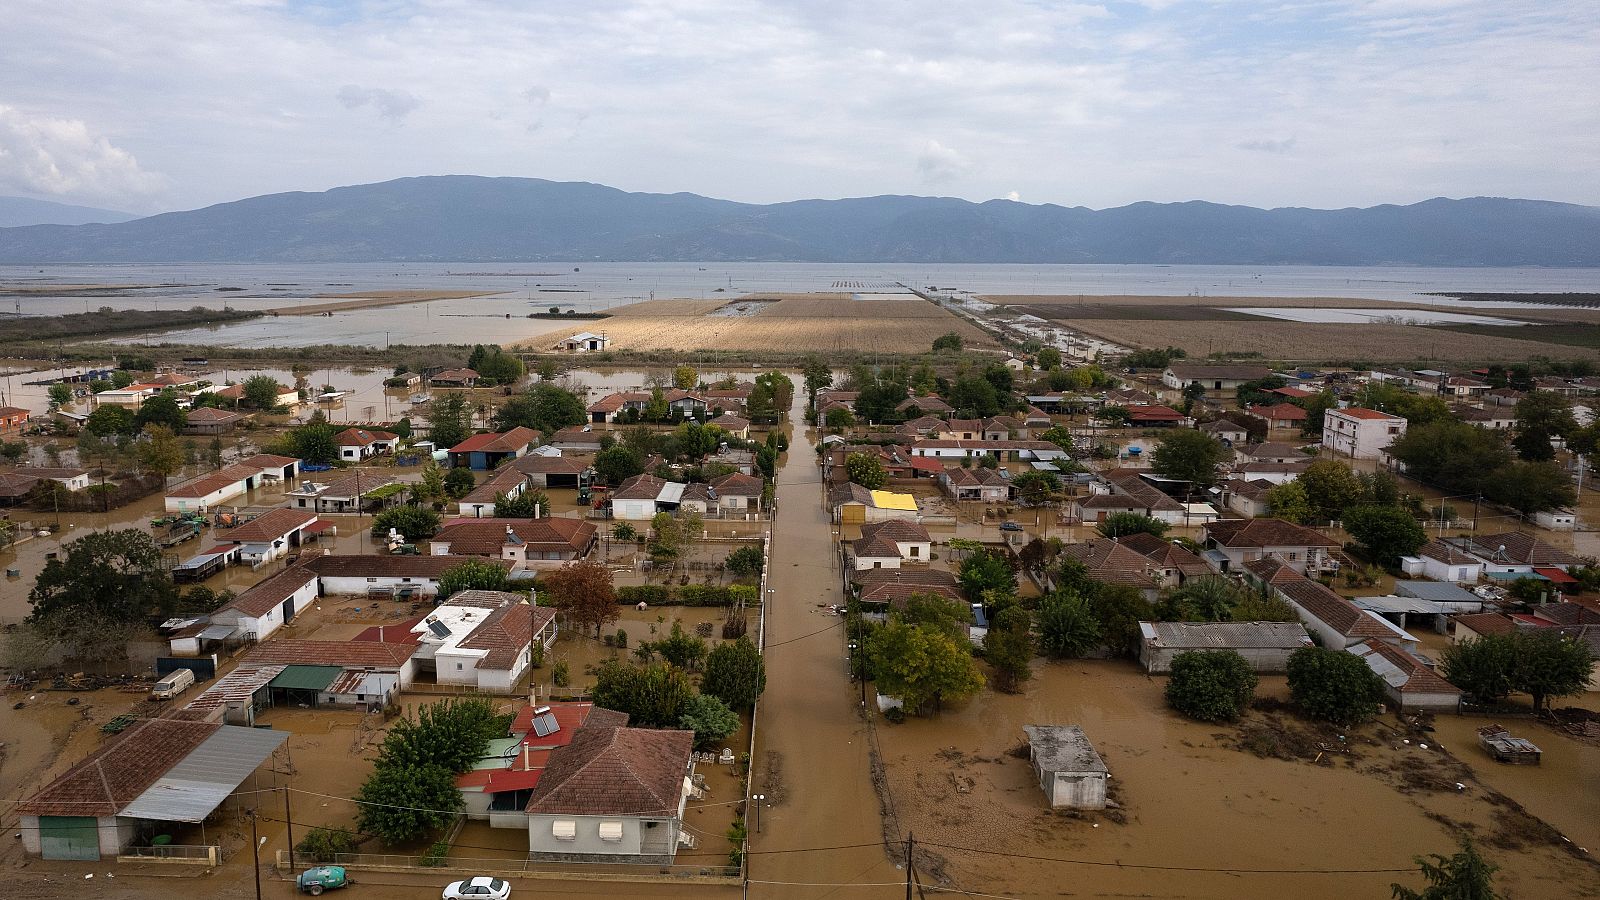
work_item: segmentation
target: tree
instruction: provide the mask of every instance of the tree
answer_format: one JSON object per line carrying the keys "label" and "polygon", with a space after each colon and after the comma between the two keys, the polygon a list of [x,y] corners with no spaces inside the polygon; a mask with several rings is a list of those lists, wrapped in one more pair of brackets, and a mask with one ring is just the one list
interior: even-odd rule
{"label": "tree", "polygon": [[1061,489],[1060,479],[1052,473],[1036,470],[1029,470],[1016,475],[1012,480],[1012,484],[1017,493],[1018,499],[1025,505],[1039,505],[1048,501],[1050,497]]}
{"label": "tree", "polygon": [[1062,356],[1059,350],[1053,347],[1042,347],[1035,355],[1036,362],[1041,369],[1048,371],[1060,368],[1062,361]]}
{"label": "tree", "polygon": [[1513,680],[1514,688],[1531,696],[1535,711],[1542,712],[1549,698],[1575,695],[1584,692],[1591,675],[1595,658],[1587,643],[1575,636],[1565,635],[1550,628],[1512,634],[1516,656]]}
{"label": "tree", "polygon": [[98,437],[106,437],[131,434],[137,429],[134,413],[123,407],[110,404],[102,404],[95,409],[87,416],[83,427],[89,433]]}
{"label": "tree", "polygon": [[1234,607],[1232,617],[1234,621],[1247,622],[1298,622],[1298,617],[1291,606],[1276,594],[1265,591],[1258,591],[1245,595]]}
{"label": "tree", "polygon": [[761,573],[763,566],[763,557],[760,549],[753,546],[743,546],[730,553],[725,561],[725,568],[732,574],[738,577],[748,577],[757,576]]}
{"label": "tree", "polygon": [[1040,649],[1048,656],[1055,659],[1083,657],[1101,645],[1100,623],[1088,601],[1074,593],[1058,591],[1044,597],[1039,611]]}
{"label": "tree", "polygon": [[372,773],[357,794],[359,805],[358,828],[392,845],[408,843],[445,827],[465,802],[455,784],[456,776],[471,769],[486,753],[490,741],[504,733],[507,723],[486,699],[444,700],[419,708],[415,718],[401,718],[385,737]]}
{"label": "tree", "polygon": [[1440,656],[1439,671],[1445,679],[1472,697],[1478,704],[1491,705],[1505,699],[1515,688],[1516,644],[1511,635],[1484,635],[1477,638],[1459,641],[1444,648]]}
{"label": "tree", "polygon": [[1346,652],[1318,647],[1305,647],[1292,652],[1286,666],[1292,702],[1311,717],[1345,725],[1354,724],[1376,716],[1383,694],[1383,684],[1362,658]]}
{"label": "tree", "polygon": [[450,468],[445,474],[443,484],[445,495],[451,499],[460,499],[472,491],[476,486],[476,478],[470,468],[462,466]]}
{"label": "tree", "polygon": [[694,535],[684,520],[675,518],[669,513],[664,511],[656,514],[651,521],[651,531],[646,551],[657,564],[670,564],[675,562]]}
{"label": "tree", "polygon": [[1411,427],[1391,444],[1388,451],[1394,458],[1405,465],[1409,474],[1418,480],[1436,485],[1450,492],[1467,494],[1484,493],[1499,477],[1498,473],[1510,463],[1511,455],[1500,434],[1464,422],[1439,421]]}
{"label": "tree", "polygon": [[371,532],[373,537],[382,538],[392,529],[397,530],[407,543],[414,543],[433,536],[438,531],[441,519],[438,513],[425,507],[405,505],[381,511],[374,516]]}
{"label": "tree", "polygon": [[279,398],[282,387],[274,376],[258,375],[247,379],[241,385],[241,399],[244,404],[257,409],[270,410],[279,405]]}
{"label": "tree", "polygon": [[526,374],[526,367],[522,360],[513,354],[506,353],[497,345],[487,351],[478,363],[469,367],[478,372],[481,379],[492,380],[495,384],[514,385]]}
{"label": "tree", "polygon": [[74,398],[73,388],[65,383],[56,383],[50,385],[47,391],[50,408],[55,409],[70,404]]}
{"label": "tree", "polygon": [[135,417],[135,423],[138,428],[145,429],[153,425],[164,425],[172,433],[179,433],[187,424],[186,412],[178,405],[176,398],[169,392],[164,391],[143,401]]}
{"label": "tree", "polygon": [[618,485],[628,478],[642,473],[644,466],[644,455],[637,450],[624,444],[618,444],[608,449],[602,450],[596,454],[593,464],[597,476],[608,485]]}
{"label": "tree", "polygon": [[619,619],[619,615],[611,571],[606,565],[596,560],[573,560],[544,575],[540,580],[540,587],[548,604],[562,611],[572,625],[586,629],[592,627],[597,638],[604,626]]}
{"label": "tree", "polygon": [[509,497],[503,493],[497,493],[494,514],[496,518],[536,518],[548,516],[550,511],[550,501],[548,496],[542,489],[526,490],[514,497]]}
{"label": "tree", "polygon": [[1234,608],[1241,599],[1241,592],[1235,583],[1224,577],[1216,575],[1204,575],[1191,578],[1170,593],[1162,602],[1162,619],[1172,621],[1229,621],[1233,619]]}
{"label": "tree", "polygon": [[282,448],[286,455],[290,455],[310,463],[323,464],[332,464],[340,459],[340,449],[335,439],[338,431],[334,426],[325,422],[313,422],[290,430],[283,438]]}
{"label": "tree", "polygon": [[673,728],[677,726],[696,693],[687,673],[667,663],[654,663],[638,667],[611,658],[596,667],[596,682],[592,696],[595,705],[629,714],[631,726],[651,728]]}
{"label": "tree", "polygon": [[816,393],[831,386],[833,382],[833,376],[831,368],[816,355],[808,355],[802,363],[801,370],[804,380],[807,397],[814,397]]}
{"label": "tree", "polygon": [[1054,426],[1038,435],[1038,439],[1054,444],[1065,451],[1070,451],[1073,447],[1073,440],[1070,430],[1061,426]]}
{"label": "tree", "polygon": [[957,415],[970,418],[984,418],[996,415],[1002,411],[1002,394],[991,381],[985,378],[968,376],[955,380],[947,394],[947,399]]}
{"label": "tree", "polygon": [[562,428],[584,424],[587,420],[586,406],[576,394],[550,382],[539,382],[524,392],[510,399],[498,409],[491,423],[498,432],[521,426],[549,434]]}
{"label": "tree", "polygon": [[964,639],[953,638],[942,631],[925,628],[896,619],[866,637],[864,650],[874,679],[880,692],[900,699],[907,710],[918,713],[936,710],[947,700],[956,700],[972,695],[982,688],[984,680]]}
{"label": "tree", "polygon": [[1140,638],[1139,622],[1153,619],[1153,608],[1137,589],[1127,585],[1098,584],[1090,595],[1090,603],[1098,621],[1105,645],[1114,655],[1133,656],[1138,649]]}
{"label": "tree", "polygon": [[1304,473],[1291,484],[1297,484],[1302,490],[1314,520],[1325,521],[1341,518],[1345,509],[1362,501],[1364,493],[1362,484],[1348,465],[1338,460],[1317,460],[1310,463]]}
{"label": "tree", "polygon": [[714,751],[726,737],[738,730],[740,723],[738,715],[721,699],[707,694],[699,694],[689,697],[685,702],[677,724],[678,728],[695,732],[695,749],[706,752]]}
{"label": "tree", "polygon": [[986,592],[992,591],[1004,594],[1015,595],[1017,588],[1017,580],[1010,559],[1000,551],[986,550],[968,556],[960,565],[958,572],[958,582],[963,596],[971,602],[981,602]]}
{"label": "tree", "polygon": [[464,393],[448,392],[440,396],[435,396],[428,407],[429,437],[436,448],[449,449],[466,440],[472,432],[472,410]]}
{"label": "tree", "polygon": [[681,622],[674,621],[668,636],[652,643],[653,648],[664,660],[681,669],[692,672],[701,668],[708,653],[708,646],[704,639],[684,631]]}
{"label": "tree", "polygon": [[81,658],[107,659],[124,657],[127,641],[149,619],[169,616],[179,600],[162,552],[151,535],[138,529],[95,532],[63,545],[56,558],[47,560],[28,596],[32,609],[26,621],[43,636],[70,649]]}
{"label": "tree", "polygon": [[871,490],[881,489],[887,482],[888,476],[881,460],[874,454],[858,452],[848,454],[845,461],[845,466],[849,481]]}
{"label": "tree", "polygon": [[1033,656],[1033,641],[1031,631],[1031,617],[1026,609],[1013,605],[1000,610],[993,618],[983,639],[984,656],[995,671],[995,687],[1005,693],[1015,693],[1021,683],[1031,678],[1030,664]]}
{"label": "tree", "polygon": [[442,830],[464,805],[463,795],[456,786],[456,774],[438,765],[410,766],[396,764],[377,767],[359,789],[355,798],[359,804],[357,828],[364,833],[375,835],[386,844],[393,846],[405,844]]}
{"label": "tree", "polygon": [[765,687],[764,661],[754,643],[745,635],[735,640],[723,642],[711,650],[707,657],[701,683],[701,692],[717,697],[734,710],[750,710]]}
{"label": "tree", "polygon": [[1554,449],[1551,443],[1552,438],[1569,438],[1579,427],[1568,399],[1549,391],[1536,390],[1530,392],[1518,401],[1514,409],[1516,434],[1513,444],[1522,460],[1545,461],[1554,459]]}
{"label": "tree", "polygon": [[824,417],[824,424],[827,429],[837,432],[841,432],[854,426],[856,418],[850,409],[840,406],[828,410]]}
{"label": "tree", "polygon": [[479,558],[468,558],[446,569],[439,576],[438,595],[442,600],[464,590],[504,591],[507,586],[507,569],[496,561]]}
{"label": "tree", "polygon": [[1308,398],[1301,399],[1300,404],[1307,412],[1307,418],[1302,427],[1302,434],[1308,437],[1313,437],[1321,435],[1324,426],[1325,414],[1329,409],[1338,409],[1338,400],[1331,390],[1324,390]]}
{"label": "tree", "polygon": [[1191,651],[1177,654],[1173,659],[1170,678],[1165,691],[1167,703],[1187,717],[1201,721],[1214,722],[1234,720],[1247,708],[1253,697],[1258,680],[1248,661],[1239,653],[1232,651]]}
{"label": "tree", "polygon": [[932,346],[933,352],[948,351],[960,352],[963,348],[963,340],[960,334],[955,332],[949,332],[934,339]]}
{"label": "tree", "polygon": [[1425,528],[1406,510],[1395,506],[1362,505],[1346,509],[1343,519],[1344,528],[1364,549],[1369,557],[1383,565],[1397,565],[1399,557],[1413,554],[1428,540]]}
{"label": "tree", "polygon": [[771,481],[775,479],[776,469],[779,451],[771,446],[762,446],[756,452],[754,461],[756,468],[766,480]]}
{"label": "tree", "polygon": [[1391,885],[1393,900],[1499,900],[1501,895],[1494,890],[1491,876],[1499,868],[1481,857],[1470,840],[1463,840],[1459,852],[1450,857],[1434,854],[1431,861],[1422,857],[1414,858],[1429,886],[1419,893],[1396,882]]}
{"label": "tree", "polygon": [[1490,499],[1510,507],[1526,516],[1541,511],[1571,506],[1577,502],[1577,494],[1572,479],[1556,462],[1513,462],[1494,473],[1495,477],[1487,486],[1483,493]]}
{"label": "tree", "polygon": [[672,379],[673,385],[680,390],[688,391],[695,388],[699,380],[698,372],[691,366],[684,364],[680,364],[673,369]]}
{"label": "tree", "polygon": [[421,479],[414,491],[422,500],[442,500],[445,496],[445,470],[436,463],[430,460],[423,468]]}
{"label": "tree", "polygon": [[1306,524],[1313,521],[1313,510],[1305,488],[1298,480],[1278,484],[1269,489],[1266,494],[1269,516],[1297,524]]}
{"label": "tree", "polygon": [[1198,486],[1212,485],[1216,480],[1218,467],[1222,463],[1225,451],[1220,443],[1203,432],[1187,429],[1170,432],[1152,454],[1152,467],[1158,473],[1166,477],[1186,481]]}
{"label": "tree", "polygon": [[147,427],[143,439],[138,442],[136,453],[141,469],[146,472],[163,476],[170,475],[181,467],[184,456],[182,444],[167,426],[159,424],[153,424]]}
{"label": "tree", "polygon": [[1096,531],[1104,537],[1115,538],[1135,534],[1149,534],[1158,538],[1163,536],[1170,527],[1167,523],[1142,514],[1131,512],[1118,512],[1109,514],[1096,525]]}

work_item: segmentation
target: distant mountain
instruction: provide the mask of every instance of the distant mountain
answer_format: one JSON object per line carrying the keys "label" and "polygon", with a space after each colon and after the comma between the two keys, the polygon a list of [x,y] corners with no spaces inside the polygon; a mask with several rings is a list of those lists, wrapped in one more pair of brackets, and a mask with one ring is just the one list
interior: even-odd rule
{"label": "distant mountain", "polygon": [[1267,210],[1202,202],[1140,203],[1105,210],[999,201],[976,203],[950,198],[891,196],[754,205],[683,194],[629,193],[596,184],[441,175],[338,188],[324,192],[275,194],[115,224],[0,228],[0,262],[174,262],[539,261],[773,261],[931,263],[1081,263],[1409,265],[1436,266],[1600,266],[1600,208],[1542,201],[1491,198],[1435,199],[1411,205],[1332,210],[1285,208]]}
{"label": "distant mountain", "polygon": [[0,196],[0,228],[36,225],[80,225],[90,223],[123,223],[138,217],[133,214],[117,211],[78,206],[20,197]]}

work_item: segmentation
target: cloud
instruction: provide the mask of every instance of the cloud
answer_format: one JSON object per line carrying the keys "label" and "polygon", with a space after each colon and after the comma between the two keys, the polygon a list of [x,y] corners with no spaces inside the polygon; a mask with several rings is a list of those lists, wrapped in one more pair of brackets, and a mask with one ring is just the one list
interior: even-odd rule
{"label": "cloud", "polygon": [[422,105],[417,97],[406,91],[380,88],[366,88],[353,84],[347,84],[341,87],[337,95],[339,102],[348,109],[356,109],[371,105],[383,117],[397,123],[402,121],[412,112]]}
{"label": "cloud", "polygon": [[534,85],[525,89],[521,94],[522,98],[531,104],[537,106],[541,106],[549,102],[551,98],[551,90],[547,87],[540,85]]}
{"label": "cloud", "polygon": [[1020,191],[1012,190],[1005,195],[1004,199],[1014,202],[1021,202],[1021,196]]}
{"label": "cloud", "polygon": [[924,184],[940,184],[952,181],[967,173],[972,166],[969,160],[961,153],[943,145],[939,141],[930,139],[918,155],[916,161],[916,171]]}
{"label": "cloud", "polygon": [[112,144],[105,136],[94,134],[83,120],[35,115],[13,107],[0,105],[0,186],[11,192],[67,197],[101,202],[130,200],[152,195],[164,186],[164,179],[158,174],[144,171],[133,154]]}
{"label": "cloud", "polygon": [[1293,137],[1283,139],[1257,139],[1242,141],[1235,145],[1239,149],[1248,151],[1275,154],[1285,154],[1290,152],[1296,147],[1297,139]]}

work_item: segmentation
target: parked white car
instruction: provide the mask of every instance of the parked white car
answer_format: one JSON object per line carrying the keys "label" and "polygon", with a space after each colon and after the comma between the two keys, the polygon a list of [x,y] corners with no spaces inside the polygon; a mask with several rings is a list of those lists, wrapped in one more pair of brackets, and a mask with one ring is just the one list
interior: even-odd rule
{"label": "parked white car", "polygon": [[452,883],[443,890],[442,900],[506,900],[510,894],[510,884],[504,880],[488,876],[478,876]]}

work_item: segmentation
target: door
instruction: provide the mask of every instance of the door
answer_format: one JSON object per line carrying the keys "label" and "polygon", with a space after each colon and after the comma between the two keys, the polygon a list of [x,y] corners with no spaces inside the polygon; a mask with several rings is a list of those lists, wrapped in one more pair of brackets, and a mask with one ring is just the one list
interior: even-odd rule
{"label": "door", "polygon": [[294,603],[294,597],[291,597],[283,602],[281,609],[283,620],[286,624],[292,620],[295,614]]}
{"label": "door", "polygon": [[853,504],[845,505],[841,508],[841,524],[861,524],[865,521],[866,515],[866,511],[864,506]]}
{"label": "door", "polygon": [[93,861],[100,859],[98,825],[96,817],[52,816],[39,816],[42,858],[52,860],[84,860]]}

